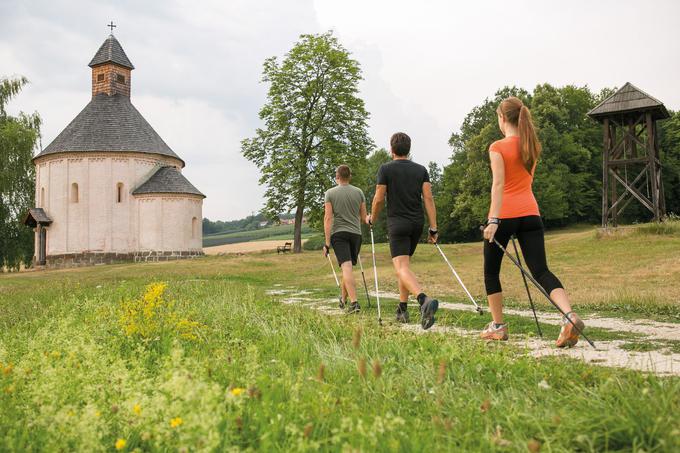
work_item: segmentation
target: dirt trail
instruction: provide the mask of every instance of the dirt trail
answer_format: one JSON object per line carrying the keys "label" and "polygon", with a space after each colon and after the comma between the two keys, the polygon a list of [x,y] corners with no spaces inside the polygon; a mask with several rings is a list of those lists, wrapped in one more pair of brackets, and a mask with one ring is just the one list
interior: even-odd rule
{"label": "dirt trail", "polygon": [[[264,240],[262,241],[255,241],[221,245],[209,247],[204,247],[203,250],[206,255],[218,255],[225,254],[248,253],[266,251],[276,252],[278,246],[282,246],[286,242],[291,242],[291,240]],[[302,243],[306,242],[306,239],[302,239]]]}
{"label": "dirt trail", "polygon": [[[644,335],[647,339],[660,340],[675,340],[680,341],[680,324],[659,322],[650,320],[627,320],[618,318],[614,318],[595,316],[588,316],[586,323],[587,327],[593,327],[618,331],[629,332]],[[475,312],[475,308],[470,304],[443,302],[440,298],[440,307],[446,309]],[[559,325],[561,322],[561,315],[558,313],[554,314],[537,312],[537,316],[540,322],[548,324]],[[504,308],[505,314],[527,317],[533,317],[533,311]],[[381,297],[392,299],[398,299],[398,294],[394,293],[381,293]],[[374,291],[369,293],[375,297]],[[481,307],[487,312],[486,306]]]}
{"label": "dirt trail", "polygon": [[[534,357],[557,356],[578,359],[590,364],[631,369],[663,375],[680,375],[680,354],[664,349],[644,352],[632,351],[622,348],[627,342],[622,340],[596,341],[597,349],[593,349],[584,340],[571,349],[559,349],[554,346],[554,339],[546,340],[534,338],[515,336],[508,342]],[[635,321],[612,318],[589,317],[584,320],[588,326],[596,327],[619,331],[640,333],[650,340],[680,340],[677,332],[678,326],[668,323],[663,323],[646,320]],[[278,286],[266,293],[286,304],[297,304],[330,315],[343,315],[337,307],[337,298],[314,297],[316,289],[301,291],[295,288]],[[384,324],[389,328],[398,328],[419,334],[452,334],[477,338],[478,332],[457,327],[436,325],[427,331],[421,330],[419,323],[399,324],[389,322]],[[446,309],[475,311],[473,306],[464,304],[440,302],[440,308]],[[550,324],[560,324],[560,315],[538,313],[539,321]],[[507,309],[506,313],[520,316],[533,317],[532,311]],[[395,299],[399,295],[387,293],[380,293],[381,299]]]}

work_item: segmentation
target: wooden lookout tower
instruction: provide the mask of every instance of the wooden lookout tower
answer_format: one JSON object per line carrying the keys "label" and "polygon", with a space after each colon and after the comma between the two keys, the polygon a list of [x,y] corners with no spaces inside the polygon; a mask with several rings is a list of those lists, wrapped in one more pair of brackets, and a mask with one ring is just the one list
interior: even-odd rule
{"label": "wooden lookout tower", "polygon": [[627,82],[622,88],[595,107],[587,114],[592,118],[602,123],[604,127],[603,180],[602,191],[602,227],[617,225],[618,217],[634,198],[652,213],[654,221],[660,221],[665,215],[665,202],[661,174],[656,121],[670,117],[665,106],[658,100]]}

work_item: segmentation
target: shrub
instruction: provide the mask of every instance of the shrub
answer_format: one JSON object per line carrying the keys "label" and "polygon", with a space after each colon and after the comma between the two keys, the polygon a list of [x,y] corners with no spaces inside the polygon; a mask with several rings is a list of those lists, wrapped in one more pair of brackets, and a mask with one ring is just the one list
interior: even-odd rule
{"label": "shrub", "polygon": [[637,234],[644,235],[680,235],[680,219],[672,213],[665,221],[649,223],[638,226],[636,229]]}
{"label": "shrub", "polygon": [[120,303],[119,324],[127,338],[137,338],[146,343],[177,336],[183,339],[195,341],[199,339],[199,330],[201,326],[198,322],[180,317],[174,308],[175,304],[173,300],[167,300],[164,296],[167,284],[159,282],[147,285],[146,290],[140,299],[124,300]]}
{"label": "shrub", "polygon": [[310,251],[321,250],[325,244],[325,239],[323,235],[314,235],[309,238],[303,245],[303,250]]}

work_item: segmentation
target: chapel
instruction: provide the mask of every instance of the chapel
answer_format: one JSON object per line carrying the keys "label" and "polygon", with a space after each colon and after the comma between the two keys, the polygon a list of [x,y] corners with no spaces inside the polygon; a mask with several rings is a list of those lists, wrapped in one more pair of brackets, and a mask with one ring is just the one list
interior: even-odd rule
{"label": "chapel", "polygon": [[110,34],[90,61],[92,98],[85,107],[47,147],[34,157],[36,185],[35,208],[29,209],[24,222],[35,230],[35,264],[48,267],[66,267],[132,261],[161,261],[202,256],[202,204],[205,197],[182,173],[185,163],[161,138],[131,102],[131,73],[135,68],[114,35]]}

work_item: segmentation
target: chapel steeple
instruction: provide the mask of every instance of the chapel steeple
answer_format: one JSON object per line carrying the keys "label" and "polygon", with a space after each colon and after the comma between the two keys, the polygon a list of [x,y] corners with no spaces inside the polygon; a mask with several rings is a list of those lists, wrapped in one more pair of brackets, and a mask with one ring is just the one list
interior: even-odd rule
{"label": "chapel steeple", "polygon": [[[92,68],[92,97],[102,93],[109,95],[119,94],[130,97],[131,77],[131,72],[134,68],[115,36],[111,33],[101,46],[88,65]],[[112,23],[110,27],[116,27]]]}

